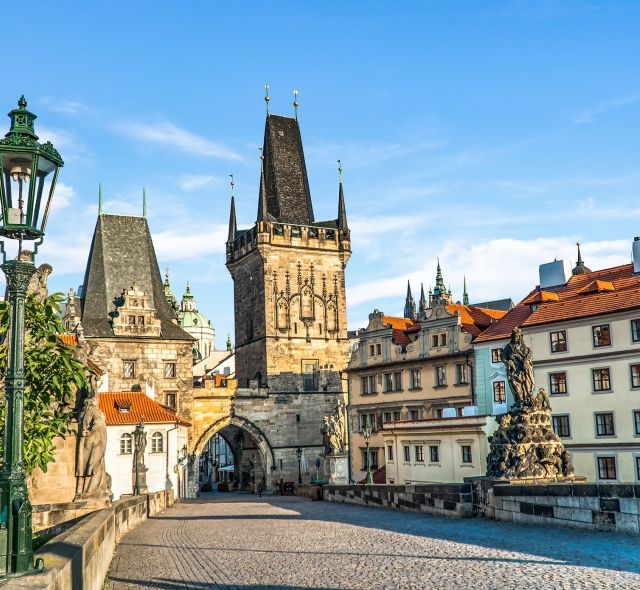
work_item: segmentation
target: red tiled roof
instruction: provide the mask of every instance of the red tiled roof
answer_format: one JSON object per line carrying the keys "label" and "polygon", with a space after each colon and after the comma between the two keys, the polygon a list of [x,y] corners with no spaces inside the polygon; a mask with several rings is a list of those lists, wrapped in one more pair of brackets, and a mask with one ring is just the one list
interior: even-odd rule
{"label": "red tiled roof", "polygon": [[458,312],[464,331],[471,334],[476,337],[497,321],[506,315],[506,311],[493,310],[479,307],[456,304],[451,304],[447,306],[449,313]]}
{"label": "red tiled roof", "polygon": [[558,301],[559,297],[557,293],[543,290],[536,290],[530,295],[521,302],[524,304],[538,304],[551,301]]}
{"label": "red tiled roof", "polygon": [[541,301],[535,310],[530,309],[537,293],[541,293],[538,286],[501,320],[489,328],[476,339],[476,343],[507,338],[515,327],[541,325],[576,319],[602,315],[640,308],[640,276],[633,273],[633,263],[578,275],[572,275],[566,285],[546,290],[556,294],[559,299],[552,301]]}
{"label": "red tiled roof", "polygon": [[[107,425],[115,425],[138,424],[142,419],[146,423],[174,423],[178,421],[184,425],[190,425],[174,413],[156,402],[143,393],[126,391],[128,392],[111,392],[99,393],[99,407],[104,414]],[[129,411],[123,412],[118,409],[128,407]]]}
{"label": "red tiled roof", "polygon": [[59,334],[58,337],[63,343],[69,346],[74,347],[78,345],[77,335],[70,333],[62,333],[64,334]]}
{"label": "red tiled roof", "polygon": [[410,326],[414,323],[411,319],[402,317],[392,316],[388,316],[384,315],[382,320],[384,324],[388,325],[394,329],[404,330]]}

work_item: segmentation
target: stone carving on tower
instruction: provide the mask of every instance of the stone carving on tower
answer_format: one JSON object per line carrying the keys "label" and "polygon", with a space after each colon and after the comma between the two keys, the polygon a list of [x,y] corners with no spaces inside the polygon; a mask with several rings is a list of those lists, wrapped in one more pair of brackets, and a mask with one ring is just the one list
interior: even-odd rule
{"label": "stone carving on tower", "polygon": [[502,358],[505,365],[510,386],[514,394],[515,402],[509,411],[498,418],[499,426],[490,440],[491,447],[487,460],[487,476],[508,479],[543,479],[574,478],[574,470],[569,452],[564,447],[562,441],[554,431],[551,422],[551,409],[547,392],[543,387],[534,394],[534,379],[531,349],[524,342],[520,328],[514,328],[510,342],[502,349]]}
{"label": "stone carving on tower", "polygon": [[150,301],[149,295],[134,284],[130,289],[124,290],[120,299],[116,301],[116,308],[112,315],[113,332],[115,336],[119,336],[134,335],[140,337],[160,337],[161,329],[161,322],[156,316],[155,310]]}

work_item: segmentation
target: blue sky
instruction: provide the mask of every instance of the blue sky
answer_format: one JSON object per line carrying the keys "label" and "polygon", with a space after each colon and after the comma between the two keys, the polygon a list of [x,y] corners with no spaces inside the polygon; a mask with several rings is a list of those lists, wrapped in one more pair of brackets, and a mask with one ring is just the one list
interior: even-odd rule
{"label": "blue sky", "polygon": [[187,2],[81,2],[33,3],[43,17],[30,19],[28,30],[9,26],[3,41],[14,50],[0,92],[0,106],[8,113],[23,92],[38,117],[37,128],[42,139],[51,139],[65,158],[57,200],[40,258],[55,266],[49,285],[59,291],[80,285],[97,213],[97,185],[103,182],[106,213],[141,214],[143,185],[147,190],[150,223],[161,268],[170,268],[174,290],[179,297],[189,279],[201,309],[215,323],[218,347],[233,330],[232,283],[223,262],[229,199],[228,174],[235,174],[239,227],[249,227],[255,219],[264,118],[263,83],[271,84],[271,112],[291,115],[292,89],[300,89],[300,119],[316,218],[325,219],[337,216],[337,158],[342,160],[353,253],[347,272],[349,327],[363,326],[373,308],[400,315],[408,277],[416,290],[433,282],[438,255],[455,297],[460,299],[464,274],[474,302],[508,296],[518,299],[537,283],[537,266],[556,257],[575,262],[575,241],[582,241],[586,264],[594,269],[629,261],[632,238],[640,232],[640,2],[503,1],[499,2]]}

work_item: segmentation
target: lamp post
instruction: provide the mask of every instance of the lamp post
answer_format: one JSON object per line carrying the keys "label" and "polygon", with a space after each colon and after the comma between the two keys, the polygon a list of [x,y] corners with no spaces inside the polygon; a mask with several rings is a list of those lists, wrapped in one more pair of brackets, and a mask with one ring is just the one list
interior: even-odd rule
{"label": "lamp post", "polygon": [[371,424],[368,417],[365,424],[362,429],[362,433],[365,440],[366,450],[366,477],[365,481],[367,485],[373,484],[370,461],[370,439],[372,431]]}
{"label": "lamp post", "polygon": [[302,483],[301,460],[303,451],[301,448],[297,448],[296,453],[297,458],[298,462],[298,483],[302,485]]}
{"label": "lamp post", "polygon": [[[32,542],[32,509],[28,496],[23,459],[25,374],[24,369],[24,312],[28,285],[35,270],[34,255],[42,241],[59,171],[63,164],[60,155],[50,142],[40,144],[34,130],[35,115],[27,110],[27,102],[22,95],[17,108],[8,113],[11,120],[10,130],[0,142],[0,236],[18,241],[18,258],[8,261],[4,248],[4,242],[0,241],[0,250],[3,262],[1,267],[6,276],[8,300],[11,308],[5,400],[3,465],[0,471],[0,575],[4,577],[24,575],[42,569],[43,565],[41,558],[34,568]],[[22,249],[23,240],[34,241],[33,251]]]}
{"label": "lamp post", "polygon": [[141,468],[144,468],[144,452],[146,445],[146,437],[143,419],[141,419],[140,423],[136,425],[133,434],[135,451],[134,458],[134,464],[135,474],[133,495],[136,496],[140,495],[141,491],[140,478],[140,472]]}

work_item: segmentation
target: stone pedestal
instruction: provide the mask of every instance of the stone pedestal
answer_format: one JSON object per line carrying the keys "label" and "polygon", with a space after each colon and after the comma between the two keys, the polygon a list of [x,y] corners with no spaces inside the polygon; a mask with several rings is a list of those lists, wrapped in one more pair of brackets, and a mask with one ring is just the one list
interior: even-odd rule
{"label": "stone pedestal", "polygon": [[[139,494],[144,494],[148,493],[148,488],[146,480],[146,477],[148,469],[145,465],[138,465]],[[135,493],[136,487],[136,470],[135,465],[132,471],[132,487],[133,493]]]}
{"label": "stone pedestal", "polygon": [[348,453],[339,453],[337,454],[324,455],[325,477],[330,485],[349,485]]}

